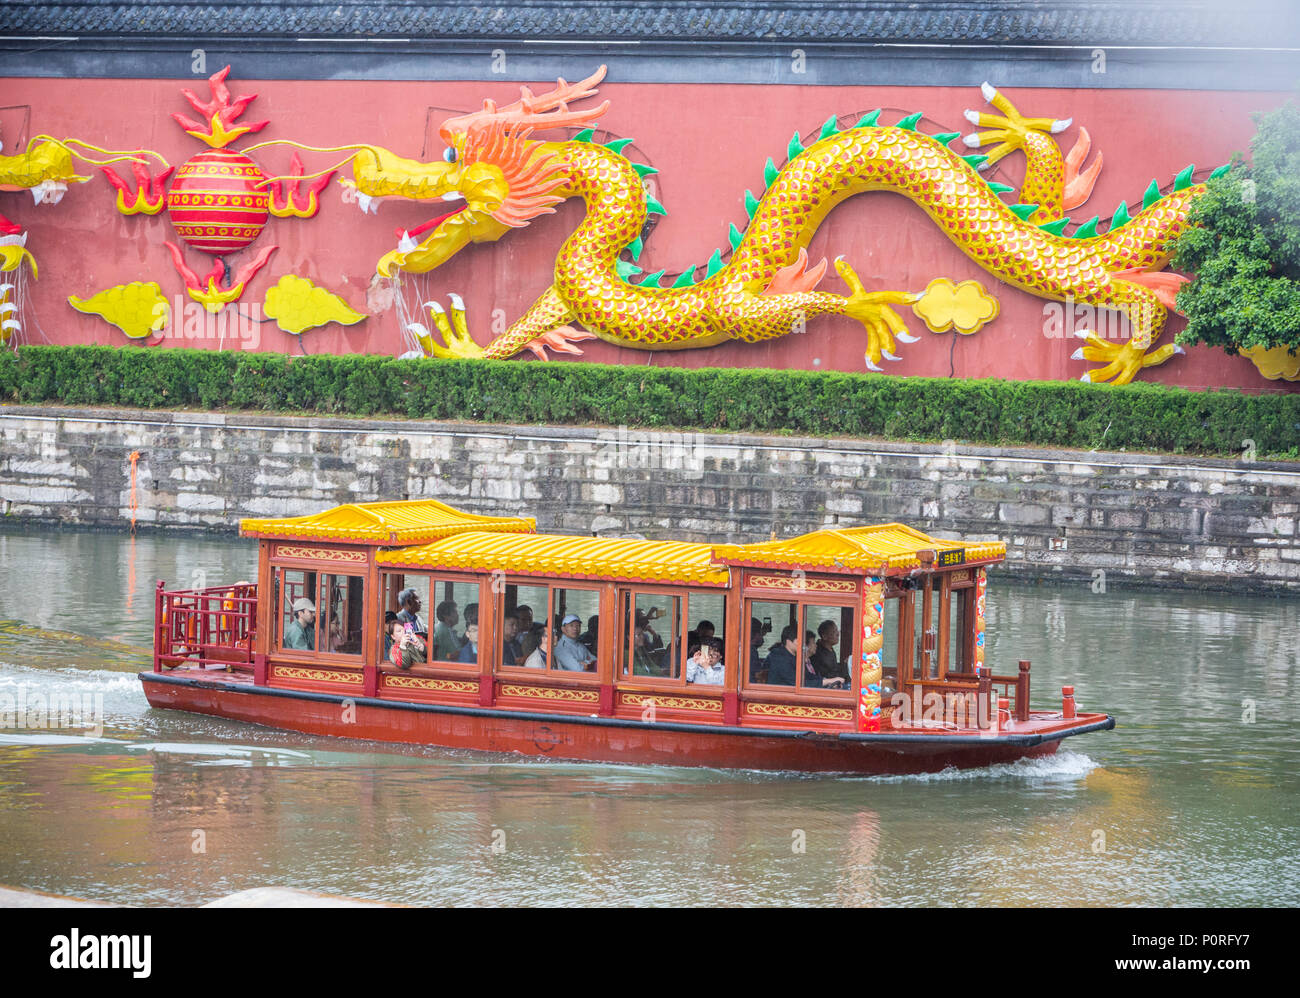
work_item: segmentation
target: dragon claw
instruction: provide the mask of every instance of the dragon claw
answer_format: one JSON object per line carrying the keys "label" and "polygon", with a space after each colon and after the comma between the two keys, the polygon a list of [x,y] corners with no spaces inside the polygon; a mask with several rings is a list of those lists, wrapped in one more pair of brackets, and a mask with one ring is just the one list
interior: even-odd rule
{"label": "dragon claw", "polygon": [[1150,350],[1131,339],[1117,343],[1104,340],[1092,333],[1083,333],[1086,345],[1075,352],[1072,358],[1105,363],[1103,367],[1085,372],[1079,380],[1095,383],[1110,382],[1117,385],[1129,384],[1142,368],[1159,365],[1181,351],[1176,345],[1169,344]]}
{"label": "dragon claw", "polygon": [[981,91],[986,101],[991,103],[995,98],[998,90],[986,81],[981,84]]}
{"label": "dragon claw", "polygon": [[1053,134],[1057,134],[1067,129],[1072,123],[1073,119],[1072,118],[1060,119],[1054,120],[1049,127],[1049,131]]}
{"label": "dragon claw", "polygon": [[443,359],[478,358],[484,356],[483,348],[477,345],[468,331],[463,300],[456,293],[450,293],[451,311],[450,316],[440,303],[433,301],[423,302],[443,343],[436,342],[429,329],[419,322],[407,325],[408,331],[414,334],[425,356]]}

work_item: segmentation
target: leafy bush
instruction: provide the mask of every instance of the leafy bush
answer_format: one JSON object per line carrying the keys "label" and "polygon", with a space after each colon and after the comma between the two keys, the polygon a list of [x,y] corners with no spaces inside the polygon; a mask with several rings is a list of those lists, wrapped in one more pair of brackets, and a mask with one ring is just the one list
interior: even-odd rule
{"label": "leafy bush", "polygon": [[207,408],[508,423],[597,424],[933,441],[949,439],[977,443],[1239,455],[1249,438],[1260,456],[1300,457],[1300,393],[1250,395],[1231,390],[1197,391],[1147,384],[1116,386],[1061,382],[900,378],[874,374],[736,369],[693,369],[515,361],[394,360],[380,356],[300,356],[177,349],[153,350],[99,346],[23,346],[16,352],[0,351],[0,401],[164,408]]}

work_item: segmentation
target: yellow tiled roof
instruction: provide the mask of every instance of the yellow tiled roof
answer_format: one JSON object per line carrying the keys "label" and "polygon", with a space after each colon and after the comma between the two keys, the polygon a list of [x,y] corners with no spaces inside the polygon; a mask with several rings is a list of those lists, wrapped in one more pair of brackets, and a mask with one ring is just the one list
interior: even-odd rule
{"label": "yellow tiled roof", "polygon": [[380,545],[421,543],[468,531],[491,532],[532,533],[536,527],[536,519],[529,517],[494,517],[464,513],[437,500],[417,500],[346,504],[309,516],[273,519],[246,518],[240,521],[240,534],[246,536],[297,539],[312,539]]}
{"label": "yellow tiled roof", "polygon": [[916,552],[929,549],[939,552],[964,550],[966,562],[1005,558],[1005,544],[998,542],[967,542],[934,538],[903,524],[891,523],[878,525],[816,531],[793,538],[746,544],[715,545],[714,552],[718,561],[731,564],[786,568],[823,568],[877,571],[883,566],[888,570],[906,570],[921,565]]}
{"label": "yellow tiled roof", "polygon": [[381,552],[375,559],[382,566],[421,569],[500,570],[513,573],[599,578],[615,578],[660,582],[725,586],[729,579],[728,570],[713,564],[711,544],[545,534],[517,534],[468,532],[416,547]]}

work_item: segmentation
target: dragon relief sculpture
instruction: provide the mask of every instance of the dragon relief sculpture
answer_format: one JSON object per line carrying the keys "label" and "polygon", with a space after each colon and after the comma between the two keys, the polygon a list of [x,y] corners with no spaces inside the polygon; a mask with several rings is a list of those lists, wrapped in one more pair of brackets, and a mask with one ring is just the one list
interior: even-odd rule
{"label": "dragon relief sculpture", "polygon": [[[843,200],[861,192],[887,189],[911,199],[973,261],[996,278],[1039,297],[1122,311],[1131,323],[1132,338],[1117,343],[1088,332],[1074,357],[1101,364],[1081,379],[1119,384],[1183,351],[1172,343],[1156,347],[1183,276],[1161,272],[1185,223],[1188,206],[1204,189],[1187,167],[1164,195],[1153,180],[1136,215],[1122,202],[1104,233],[1098,233],[1096,216],[1067,236],[1065,211],[1086,202],[1101,166],[1101,156],[1081,172],[1090,142],[1084,129],[1069,156],[1063,156],[1054,138],[1071,121],[1026,117],[1002,94],[984,83],[983,95],[997,113],[965,112],[980,130],[963,137],[967,147],[991,147],[986,155],[963,155],[948,148],[961,132],[930,135],[917,131],[919,112],[887,126],[877,110],[844,128],[833,115],[808,145],[795,133],[783,168],[767,161],[763,196],[745,192],[749,223],[743,233],[732,227],[730,260],[715,252],[700,279],[689,269],[664,288],[662,270],[634,284],[647,216],[665,211],[643,188],[642,178],[657,171],[622,155],[629,138],[598,145],[591,128],[610,103],[575,111],[568,105],[593,95],[606,67],[586,79],[537,96],[524,87],[519,101],[450,118],[439,127],[447,148],[442,162],[417,162],[370,145],[353,159],[352,188],[362,209],[374,211],[385,198],[454,202],[457,206],[400,237],[399,246],[377,262],[380,276],[430,272],[471,243],[493,242],[570,197],[585,201],[586,217],[564,243],[555,261],[554,282],[507,330],[482,348],[471,338],[460,299],[453,295],[450,316],[435,302],[426,303],[441,343],[422,322],[410,324],[425,354],[441,358],[508,358],[527,348],[545,359],[547,348],[580,354],[574,342],[596,337],[617,345],[650,350],[698,349],[730,340],[754,342],[786,335],[815,315],[840,314],[856,318],[865,328],[867,367],[895,358],[896,343],[915,342],[893,305],[916,305],[922,296],[908,291],[867,291],[847,261],[834,260],[849,295],[818,290],[827,262],[810,267],[805,247],[828,213]],[[1028,158],[1019,204],[1002,200],[1012,188],[984,180],[981,171],[1018,150]],[[583,128],[565,142],[534,139],[538,129]]]}

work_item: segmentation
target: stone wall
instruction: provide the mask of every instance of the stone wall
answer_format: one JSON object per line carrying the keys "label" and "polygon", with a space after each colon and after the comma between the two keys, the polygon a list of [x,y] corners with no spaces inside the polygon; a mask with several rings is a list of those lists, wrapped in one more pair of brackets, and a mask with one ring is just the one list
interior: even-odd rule
{"label": "stone wall", "polygon": [[1300,591],[1300,465],[1128,454],[717,434],[679,434],[578,427],[541,427],[10,406],[0,408],[0,503],[6,520],[126,528],[131,518],[131,453],[137,453],[135,518],[140,526],[236,530],[239,517],[299,515],[349,501],[434,497],[471,512],[535,515],[542,530],[696,540],[741,541],[791,535],[825,526],[899,520],[937,535],[1004,539],[1010,568],[1023,577],[1089,578],[1100,568],[1109,582]]}

